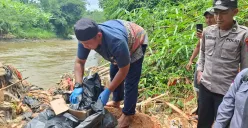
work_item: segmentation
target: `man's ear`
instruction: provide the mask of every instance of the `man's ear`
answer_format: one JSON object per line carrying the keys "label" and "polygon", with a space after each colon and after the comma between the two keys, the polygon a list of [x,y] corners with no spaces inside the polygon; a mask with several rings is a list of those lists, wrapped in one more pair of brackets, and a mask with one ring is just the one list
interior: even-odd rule
{"label": "man's ear", "polygon": [[234,14],[235,17],[239,11],[239,9],[237,8],[233,10]]}
{"label": "man's ear", "polygon": [[101,40],[102,37],[102,32],[98,32],[97,35]]}

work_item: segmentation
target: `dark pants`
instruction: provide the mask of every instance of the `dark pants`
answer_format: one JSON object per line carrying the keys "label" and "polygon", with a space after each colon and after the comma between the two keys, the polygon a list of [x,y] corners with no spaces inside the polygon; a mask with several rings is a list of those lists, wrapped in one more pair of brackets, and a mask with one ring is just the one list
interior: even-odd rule
{"label": "dark pants", "polygon": [[199,87],[199,101],[198,122],[197,128],[211,128],[214,121],[216,117],[218,108],[223,99],[224,96],[223,95],[210,92],[208,89],[201,84]]}
{"label": "dark pants", "polygon": [[[135,62],[130,64],[130,68],[128,73],[124,81],[114,90],[113,95],[113,101],[120,101],[124,99],[124,106],[123,110],[122,110],[125,115],[131,115],[135,114],[135,111],[138,94],[138,82],[139,84],[142,69],[142,65],[144,57],[144,56]],[[110,74],[111,82],[118,71],[119,70],[117,65],[110,64]],[[144,52],[145,54],[146,46],[148,45],[142,45],[143,54]]]}

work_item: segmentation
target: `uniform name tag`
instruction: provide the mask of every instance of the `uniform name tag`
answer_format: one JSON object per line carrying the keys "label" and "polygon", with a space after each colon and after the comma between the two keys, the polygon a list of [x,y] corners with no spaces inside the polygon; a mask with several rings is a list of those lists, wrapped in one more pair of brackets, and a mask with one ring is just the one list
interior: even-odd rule
{"label": "uniform name tag", "polygon": [[226,41],[236,43],[240,43],[240,40],[236,39],[228,38],[226,38]]}
{"label": "uniform name tag", "polygon": [[213,36],[206,35],[206,39],[212,40],[216,40],[216,38],[217,37]]}

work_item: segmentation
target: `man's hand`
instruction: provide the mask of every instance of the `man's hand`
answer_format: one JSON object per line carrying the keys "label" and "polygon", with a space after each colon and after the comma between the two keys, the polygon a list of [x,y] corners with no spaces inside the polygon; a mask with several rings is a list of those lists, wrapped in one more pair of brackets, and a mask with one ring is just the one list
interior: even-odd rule
{"label": "man's hand", "polygon": [[202,38],[202,32],[197,32],[196,36],[200,39]]}
{"label": "man's hand", "polygon": [[189,71],[191,69],[192,61],[189,61],[186,67],[187,70]]}
{"label": "man's hand", "polygon": [[98,98],[101,99],[102,102],[104,106],[105,106],[108,101],[109,97],[109,96],[111,92],[107,87],[99,96]]}
{"label": "man's hand", "polygon": [[73,105],[74,104],[78,103],[78,98],[77,97],[83,93],[83,88],[81,87],[79,88],[75,88],[70,96],[70,101]]}
{"label": "man's hand", "polygon": [[201,79],[202,75],[202,72],[201,71],[197,71],[197,84],[200,84]]}

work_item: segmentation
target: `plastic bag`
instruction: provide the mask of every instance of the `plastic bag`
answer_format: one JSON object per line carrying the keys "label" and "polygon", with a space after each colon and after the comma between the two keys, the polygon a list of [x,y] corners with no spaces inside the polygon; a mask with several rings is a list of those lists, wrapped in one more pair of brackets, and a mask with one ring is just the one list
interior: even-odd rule
{"label": "plastic bag", "polygon": [[25,127],[26,128],[73,128],[78,125],[78,123],[77,118],[72,115],[68,113],[66,113],[59,115],[55,116],[55,113],[50,109],[46,109],[46,110],[42,112],[36,117],[29,122]]}
{"label": "plastic bag", "polygon": [[101,86],[101,80],[98,74],[96,73],[91,76],[88,76],[83,79],[83,85],[84,83],[83,87],[84,89],[82,96],[80,96],[80,100],[78,101],[81,101],[77,104],[72,104],[71,103],[70,108],[77,110],[82,110],[89,109],[91,108],[91,104],[95,103],[97,101],[98,97],[103,90],[104,90],[103,86]]}
{"label": "plastic bag", "polygon": [[93,110],[93,114],[85,119],[84,121],[79,124],[76,128],[115,128],[113,127],[117,126],[117,121],[115,117],[105,109],[100,99],[98,99],[98,97],[103,90],[103,88],[101,85],[101,81],[99,76],[97,73],[93,75],[85,78],[84,81],[84,92],[81,99],[82,100],[80,106],[79,104],[79,109],[91,109]]}

